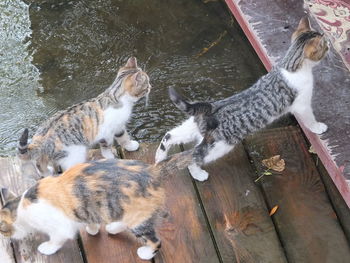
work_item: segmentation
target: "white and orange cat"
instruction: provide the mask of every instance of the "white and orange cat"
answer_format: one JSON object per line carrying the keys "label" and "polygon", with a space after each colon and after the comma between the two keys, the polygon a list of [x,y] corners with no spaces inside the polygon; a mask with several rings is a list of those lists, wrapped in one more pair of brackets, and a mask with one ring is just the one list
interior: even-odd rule
{"label": "white and orange cat", "polygon": [[179,169],[183,169],[191,163],[193,151],[188,151],[173,155],[172,157],[155,165],[150,165],[134,160],[102,160],[78,164],[69,169],[60,176],[49,176],[40,180],[20,196],[8,200],[0,211],[0,233],[5,236],[17,239],[21,239],[34,230],[49,235],[49,241],[42,243],[38,248],[39,252],[46,255],[51,255],[61,248],[65,241],[74,238],[79,228],[85,226],[88,233],[92,235],[98,234],[101,223],[106,224],[106,231],[111,234],[116,234],[129,229],[135,236],[143,239],[147,243],[136,251],[141,259],[150,260],[160,248],[160,241],[155,231],[155,225],[165,197],[162,185],[162,180]]}
{"label": "white and orange cat", "polygon": [[45,176],[50,175],[49,165],[55,168],[57,173],[59,167],[64,171],[76,164],[85,162],[88,148],[96,144],[100,144],[102,154],[104,158],[114,158],[111,147],[115,138],[126,151],[134,151],[138,149],[139,145],[137,141],[131,140],[126,130],[126,125],[131,115],[134,104],[141,98],[147,96],[151,89],[148,75],[138,67],[136,58],[130,57],[124,67],[119,69],[116,79],[108,89],[98,96],[75,105],[65,110],[58,112],[39,127],[32,139],[31,143],[28,145],[28,129],[25,129],[19,141],[18,154],[22,160],[28,160],[33,162],[41,176]]}

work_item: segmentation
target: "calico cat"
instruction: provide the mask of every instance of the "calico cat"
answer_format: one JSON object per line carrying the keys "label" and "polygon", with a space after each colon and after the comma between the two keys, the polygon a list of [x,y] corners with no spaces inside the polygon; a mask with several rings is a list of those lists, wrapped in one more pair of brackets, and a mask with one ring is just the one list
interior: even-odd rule
{"label": "calico cat", "polygon": [[110,87],[97,97],[77,104],[65,110],[59,112],[45,122],[38,129],[32,139],[31,143],[28,145],[28,129],[25,129],[19,141],[18,152],[19,157],[23,160],[29,160],[34,162],[39,172],[42,176],[46,176],[50,174],[48,167],[50,164],[57,171],[59,167],[65,170],[74,165],[86,161],[86,156],[88,148],[96,144],[100,144],[102,154],[104,158],[113,158],[114,156],[111,149],[114,139],[125,149],[129,151],[133,151],[137,150],[139,146],[138,142],[130,139],[125,126],[131,115],[134,103],[144,96],[148,96],[151,89],[148,75],[138,67],[136,58],[130,57],[124,67],[119,69],[116,79]]}
{"label": "calico cat", "polygon": [[246,90],[223,100],[208,102],[191,103],[184,97],[180,95],[173,89],[169,90],[170,100],[181,110],[192,116],[179,126],[166,133],[157,150],[155,160],[159,162],[165,158],[171,145],[196,141],[197,145],[194,153],[194,162],[188,167],[192,176],[201,182],[208,178],[208,173],[199,167],[204,164],[218,159],[233,149],[235,145],[248,135],[261,129],[284,114],[290,112],[297,116],[313,133],[322,134],[327,130],[327,126],[323,123],[316,121],[311,105],[313,86],[313,78],[312,69],[325,55],[329,47],[329,43],[323,35],[311,29],[308,18],[302,18],[298,27],[292,36],[292,43],[283,59],[267,74],[259,79],[253,86]]}
{"label": "calico cat", "polygon": [[50,240],[41,244],[37,249],[42,253],[48,255],[52,254],[59,250],[67,239],[73,239],[79,228],[85,225],[87,233],[94,235],[98,234],[101,223],[106,223],[106,231],[111,234],[116,234],[128,229],[137,237],[143,238],[147,245],[138,248],[137,253],[141,259],[147,260],[152,258],[161,246],[161,242],[157,236],[154,227],[164,201],[164,191],[160,182],[167,176],[177,170],[186,168],[192,161],[193,150],[175,154],[170,158],[155,165],[150,165],[134,160],[121,160],[107,159],[78,164],[69,169],[60,176],[50,176],[40,180],[20,196],[12,199],[5,204],[0,211],[0,234],[20,240],[33,230],[39,231],[48,234]]}

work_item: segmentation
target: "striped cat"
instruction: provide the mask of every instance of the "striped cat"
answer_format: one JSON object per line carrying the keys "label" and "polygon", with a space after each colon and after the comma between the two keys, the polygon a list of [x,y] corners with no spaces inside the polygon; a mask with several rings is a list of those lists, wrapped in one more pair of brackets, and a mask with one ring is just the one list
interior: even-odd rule
{"label": "striped cat", "polygon": [[136,58],[130,57],[124,67],[119,69],[116,79],[110,87],[97,97],[77,104],[65,110],[59,112],[45,122],[35,133],[30,144],[28,144],[28,129],[25,129],[19,141],[18,154],[22,160],[29,160],[34,162],[39,172],[42,176],[46,176],[50,174],[48,165],[53,166],[57,172],[58,168],[65,170],[76,164],[85,162],[88,148],[96,144],[100,144],[102,154],[104,158],[114,158],[111,147],[115,138],[124,149],[130,151],[134,151],[138,149],[139,145],[137,141],[131,140],[126,130],[126,124],[131,115],[134,103],[144,96],[148,96],[151,89],[148,75],[138,67]]}
{"label": "striped cat", "polygon": [[297,29],[293,34],[291,45],[283,59],[267,74],[259,79],[253,86],[242,92],[222,100],[211,102],[190,103],[187,99],[177,93],[174,89],[170,89],[170,98],[179,109],[192,116],[179,126],[166,133],[156,151],[156,163],[166,158],[169,148],[174,144],[186,143],[194,141],[198,142],[194,154],[194,163],[188,167],[192,176],[201,182],[208,178],[208,173],[199,167],[205,164],[218,159],[233,149],[235,145],[248,135],[261,129],[284,114],[291,112],[296,116],[314,133],[321,134],[327,130],[327,126],[323,123],[316,121],[311,104],[313,88],[313,78],[312,69],[325,55],[329,47],[329,43],[323,35],[312,30],[308,18],[302,18]]}
{"label": "striped cat", "polygon": [[88,233],[94,235],[98,234],[101,222],[107,224],[105,228],[108,233],[116,234],[128,229],[137,237],[141,237],[147,244],[139,248],[137,253],[141,259],[148,260],[152,258],[161,246],[161,242],[157,236],[154,228],[164,201],[164,191],[161,184],[164,178],[178,169],[185,169],[192,161],[193,150],[173,155],[171,158],[154,165],[150,165],[134,160],[102,160],[79,164],[69,169],[60,176],[50,176],[42,179],[18,197],[9,199],[0,211],[0,234],[20,240],[33,230],[48,234],[50,240],[39,245],[38,249],[42,254],[49,255],[60,249],[67,239],[73,239],[80,227],[85,226]]}

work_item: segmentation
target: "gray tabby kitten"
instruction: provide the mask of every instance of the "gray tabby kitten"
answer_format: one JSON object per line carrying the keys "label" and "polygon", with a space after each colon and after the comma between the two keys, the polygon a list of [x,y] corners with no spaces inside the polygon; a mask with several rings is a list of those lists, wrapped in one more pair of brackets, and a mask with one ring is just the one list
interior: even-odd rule
{"label": "gray tabby kitten", "polygon": [[148,74],[138,67],[136,57],[131,57],[124,66],[119,69],[116,79],[111,86],[98,96],[80,103],[72,106],[65,110],[58,112],[41,125],[34,135],[30,144],[28,144],[28,129],[25,129],[19,141],[18,154],[21,159],[34,162],[39,172],[43,177],[51,174],[48,165],[54,166],[56,173],[59,167],[64,171],[76,164],[85,162],[87,157],[87,151],[92,145],[100,144],[102,154],[105,159],[114,158],[111,147],[115,138],[124,149],[130,151],[134,151],[138,149],[139,145],[137,141],[131,140],[126,130],[126,125],[131,115],[134,104],[141,98],[148,95],[151,89]]}
{"label": "gray tabby kitten", "polygon": [[190,103],[187,99],[178,94],[173,88],[169,90],[170,98],[177,107],[192,116],[179,126],[166,133],[159,146],[156,153],[156,162],[160,162],[166,158],[169,149],[173,144],[188,143],[194,141],[198,142],[194,154],[194,162],[188,167],[192,176],[201,182],[208,178],[208,173],[199,167],[202,165],[218,159],[233,149],[235,145],[248,135],[261,129],[284,114],[290,112],[295,115],[314,133],[321,134],[327,130],[327,125],[316,121],[311,105],[313,86],[313,78],[312,69],[326,54],[329,44],[323,35],[312,30],[308,18],[302,18],[297,29],[292,36],[292,43],[285,56],[269,73],[262,77],[250,88],[240,93],[219,101],[209,102]]}

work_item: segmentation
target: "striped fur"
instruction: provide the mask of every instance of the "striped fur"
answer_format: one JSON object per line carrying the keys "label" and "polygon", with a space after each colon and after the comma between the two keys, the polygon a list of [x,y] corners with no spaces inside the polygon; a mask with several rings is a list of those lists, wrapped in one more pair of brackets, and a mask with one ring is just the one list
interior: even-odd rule
{"label": "striped fur", "polygon": [[284,114],[291,112],[301,118],[309,129],[316,133],[321,133],[328,129],[326,125],[316,121],[311,108],[311,101],[313,85],[312,67],[323,58],[328,49],[328,44],[324,37],[317,32],[311,30],[308,19],[303,17],[292,38],[292,43],[285,56],[269,73],[259,79],[253,86],[242,92],[222,100],[211,102],[202,102],[192,103],[173,89],[169,90],[170,100],[181,110],[192,116],[181,125],[168,132],[161,141],[156,154],[156,163],[167,157],[168,151],[173,144],[186,143],[193,141],[197,142],[194,154],[194,163],[188,167],[194,178],[205,181],[209,175],[203,170],[199,166],[217,159],[229,152],[237,143],[242,141],[246,136],[261,129]]}
{"label": "striped fur", "polygon": [[149,93],[151,88],[148,75],[138,67],[136,59],[132,57],[127,62],[125,66],[120,69],[114,82],[106,91],[96,97],[72,106],[65,110],[58,112],[41,125],[34,135],[30,144],[28,144],[28,130],[25,129],[20,139],[18,149],[18,154],[21,159],[34,161],[40,173],[44,176],[48,174],[48,164],[56,168],[60,167],[65,170],[77,163],[85,162],[86,158],[86,153],[89,147],[100,143],[102,152],[105,158],[114,158],[111,149],[114,137],[126,150],[135,150],[139,147],[137,141],[131,141],[125,129],[125,126],[132,112],[132,108],[135,102]]}
{"label": "striped fur", "polygon": [[160,241],[155,232],[155,227],[159,213],[162,208],[165,196],[161,182],[179,169],[183,169],[191,163],[193,150],[184,152],[179,153],[166,160],[155,165],[150,165],[134,160],[102,160],[79,164],[69,169],[60,176],[56,177],[49,176],[40,180],[21,196],[8,201],[0,211],[0,233],[5,236],[20,239],[24,237],[30,229],[46,233],[50,237],[49,241],[45,242],[38,247],[39,251],[44,254],[51,254],[56,252],[64,243],[68,239],[73,239],[81,224],[86,226],[86,230],[91,234],[97,234],[101,223],[107,224],[105,229],[112,234],[128,229],[137,237],[145,239],[146,245],[138,249],[139,256],[143,259],[149,259],[153,257],[160,247]]}

